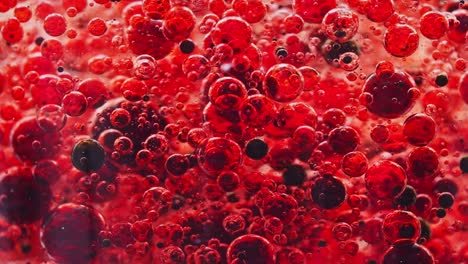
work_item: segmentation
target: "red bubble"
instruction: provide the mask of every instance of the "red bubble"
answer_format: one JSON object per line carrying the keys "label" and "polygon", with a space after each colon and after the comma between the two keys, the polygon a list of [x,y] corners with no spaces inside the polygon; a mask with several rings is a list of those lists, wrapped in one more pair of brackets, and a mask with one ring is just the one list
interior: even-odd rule
{"label": "red bubble", "polygon": [[430,116],[423,114],[414,114],[406,119],[404,125],[403,129],[403,133],[408,142],[416,146],[423,146],[428,144],[434,138],[436,131],[436,124],[434,120]]}
{"label": "red bubble", "polygon": [[55,13],[47,16],[44,21],[44,28],[45,32],[51,36],[60,36],[65,33],[65,32],[67,28],[67,24],[65,18],[61,15],[57,13]]}
{"label": "red bubble", "polygon": [[293,5],[294,11],[303,18],[305,22],[312,23],[320,23],[327,12],[337,6],[336,0],[327,0],[323,1],[319,0],[294,0]]}
{"label": "red bubble", "polygon": [[239,237],[232,241],[227,250],[227,258],[229,263],[236,263],[242,261],[247,264],[255,263],[258,264],[274,264],[273,253],[273,249],[270,243],[264,238],[258,235],[248,234]]}
{"label": "red bubble", "polygon": [[266,94],[274,100],[280,102],[288,102],[293,100],[299,96],[303,89],[304,83],[304,79],[302,75],[298,69],[293,66],[289,64],[277,64],[270,68],[265,75],[265,79],[263,84]]}
{"label": "red bubble", "polygon": [[380,161],[372,165],[368,170],[365,176],[366,187],[371,197],[381,200],[392,199],[400,194],[404,189],[406,185],[407,180],[405,171],[399,165],[395,163],[390,161],[384,160],[385,161]]}
{"label": "red bubble", "polygon": [[417,49],[419,45],[419,37],[415,29],[410,26],[401,24],[397,24],[389,27],[385,33],[384,38],[385,39],[384,44],[386,50],[392,55],[398,57],[405,57],[409,56],[414,53]]}
{"label": "red bubble", "polygon": [[376,115],[387,118],[396,118],[408,112],[413,106],[416,99],[411,89],[415,86],[410,76],[403,72],[392,72],[394,73],[376,74],[370,75],[365,84],[361,97],[368,110]]}
{"label": "red bubble", "polygon": [[96,256],[98,235],[104,228],[105,223],[101,214],[94,208],[82,205],[70,203],[58,205],[45,220],[41,228],[41,240],[48,254],[58,261],[71,263],[78,262],[87,262],[91,260]]}
{"label": "red bubble", "polygon": [[23,38],[24,32],[24,31],[18,19],[14,18],[10,18],[6,23],[1,29],[1,32],[4,40],[10,43],[15,43],[19,42]]}
{"label": "red bubble", "polygon": [[91,34],[95,36],[100,36],[107,32],[107,27],[106,23],[103,19],[99,18],[94,18],[88,22],[88,30]]}
{"label": "red bubble", "polygon": [[431,11],[426,13],[421,17],[420,24],[420,30],[422,34],[426,37],[430,39],[438,39],[444,36],[446,32],[447,32],[449,28],[449,24],[447,18],[440,12]]}

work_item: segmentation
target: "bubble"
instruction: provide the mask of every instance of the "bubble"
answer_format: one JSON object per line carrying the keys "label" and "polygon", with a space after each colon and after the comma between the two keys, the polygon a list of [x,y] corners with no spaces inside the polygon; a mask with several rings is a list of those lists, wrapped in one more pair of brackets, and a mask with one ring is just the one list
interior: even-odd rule
{"label": "bubble", "polygon": [[[364,85],[363,93],[372,96],[372,101],[366,100],[366,106],[369,111],[374,114],[386,118],[396,118],[402,115],[408,111],[413,107],[415,100],[408,92],[411,88],[415,87],[412,78],[403,72],[395,72],[391,74],[373,74],[368,77]],[[395,97],[395,101],[391,99]]]}
{"label": "bubble", "polygon": [[52,196],[49,186],[36,181],[29,167],[13,167],[4,171],[0,176],[0,194],[2,201],[0,205],[0,214],[9,222],[19,224],[30,224],[42,218],[48,212]]}
{"label": "bubble", "polygon": [[211,174],[217,174],[222,171],[228,170],[232,170],[241,164],[242,153],[240,148],[238,144],[231,140],[226,139],[217,137],[212,138],[208,139],[198,148],[197,157],[199,165],[206,173]]}
{"label": "bubble", "polygon": [[366,176],[365,174],[366,187],[371,197],[377,199],[381,200],[390,199],[396,197],[402,193],[406,185],[406,174],[402,167],[395,163],[387,160],[383,160],[376,163],[371,166],[367,171]]}
{"label": "bubble", "polygon": [[47,39],[49,40],[44,40],[41,45],[41,53],[44,57],[49,59],[53,61],[57,61],[57,60],[61,59],[64,53],[63,46],[61,42],[55,39]]}
{"label": "bubble", "polygon": [[362,152],[357,151],[355,152],[350,152],[348,153],[343,157],[342,164],[341,164],[343,172],[347,175],[351,177],[358,177],[363,175],[367,171],[368,167],[368,161],[366,157]]}
{"label": "bubble", "polygon": [[315,203],[321,208],[326,209],[333,209],[341,205],[344,201],[346,197],[346,190],[344,184],[340,180],[335,177],[328,175],[319,178],[314,184],[312,191],[312,198]]}
{"label": "bubble", "polygon": [[389,27],[385,33],[384,38],[384,45],[387,52],[394,56],[399,57],[405,57],[409,56],[414,53],[417,49],[419,45],[419,37],[415,29],[408,25],[401,24],[397,24]]}
{"label": "bubble", "polygon": [[94,18],[89,21],[87,28],[91,35],[96,36],[101,36],[105,34],[107,30],[107,26],[105,21],[103,19],[99,18]]}
{"label": "bubble", "polygon": [[127,31],[127,35],[129,43],[129,48],[133,53],[137,55],[141,55],[146,54],[152,56],[155,60],[161,59],[167,56],[172,50],[174,43],[167,38],[163,33],[163,23],[159,20],[152,20],[148,18],[144,18],[140,16],[140,17],[133,20],[134,22]]}
{"label": "bubble", "polygon": [[267,12],[267,6],[260,0],[234,0],[232,4],[233,9],[237,12],[242,19],[249,23],[256,23],[262,21],[262,20],[265,16]]}
{"label": "bubble", "polygon": [[385,216],[382,227],[384,236],[386,240],[392,244],[403,241],[410,241],[414,243],[419,237],[421,233],[421,227],[419,219],[412,213],[407,211],[395,210]]}
{"label": "bubble", "polygon": [[189,8],[176,6],[172,8],[165,14],[165,18],[163,22],[163,30],[164,34],[169,40],[174,41],[179,41],[184,39],[188,37],[194,28],[195,24],[195,17],[193,13]]}
{"label": "bubble", "polygon": [[408,156],[407,165],[407,170],[409,174],[416,177],[421,178],[432,176],[435,174],[439,166],[439,159],[438,155],[432,148],[428,147],[419,147],[421,148],[416,148],[411,151]]}
{"label": "bubble", "polygon": [[63,109],[66,114],[70,116],[79,116],[83,114],[86,110],[88,105],[88,102],[86,98],[83,94],[79,92],[74,91],[67,94],[63,97],[62,104]]}
{"label": "bubble", "polygon": [[104,163],[105,159],[105,155],[103,147],[96,141],[91,139],[87,139],[79,142],[75,145],[72,151],[71,156],[71,160],[75,168],[81,171],[87,172],[91,171],[95,171],[99,169]]}
{"label": "bubble", "polygon": [[221,109],[230,109],[235,110],[239,109],[241,103],[247,96],[247,91],[243,83],[238,80],[234,78],[228,77],[223,77],[216,80],[210,87],[208,94],[211,103],[217,107]]}
{"label": "bubble", "polygon": [[252,234],[248,234],[239,237],[232,241],[229,246],[227,250],[227,258],[229,263],[237,261],[243,261],[247,264],[259,263],[260,262],[266,264],[274,264],[273,254],[273,250],[270,242],[264,238],[260,236]]}
{"label": "bubble", "polygon": [[105,223],[101,214],[95,209],[88,206],[71,203],[64,203],[55,208],[45,220],[41,227],[41,241],[50,256],[60,262],[67,262],[72,263],[77,261],[82,262],[87,262],[92,260],[96,255],[98,248],[96,244],[98,239],[99,232],[105,228]]}
{"label": "bubble", "polygon": [[383,22],[389,18],[394,12],[393,0],[370,0],[367,6],[366,7],[366,14],[368,19],[374,22]]}
{"label": "bubble", "polygon": [[300,16],[296,14],[293,14],[286,16],[283,21],[284,27],[287,33],[298,33],[302,31],[304,25],[304,21],[301,16]]}
{"label": "bubble", "polygon": [[53,158],[58,151],[62,140],[61,135],[53,131],[46,132],[39,126],[36,117],[26,117],[17,122],[11,131],[11,142],[14,152],[21,161],[30,162],[38,161],[42,159]]}
{"label": "bubble", "polygon": [[126,99],[133,102],[137,101],[142,100],[142,97],[147,94],[148,87],[147,86],[144,82],[139,80],[135,78],[129,78],[123,82],[120,89],[125,99]]}
{"label": "bubble", "polygon": [[9,18],[6,23],[1,29],[1,31],[3,39],[9,43],[15,43],[19,42],[23,38],[24,32],[24,31],[20,23],[17,18]]}
{"label": "bubble", "polygon": [[186,156],[179,154],[174,154],[167,158],[165,165],[167,171],[171,174],[177,176],[179,176],[185,173],[188,169],[190,165],[190,161],[189,160]]}
{"label": "bubble", "polygon": [[328,38],[334,41],[344,42],[350,40],[357,33],[359,25],[359,19],[357,15],[348,9],[344,8],[336,8],[327,12],[325,16],[322,21],[322,29],[326,34]]}
{"label": "bubble", "polygon": [[234,53],[237,53],[241,50],[247,48],[250,44],[252,40],[252,28],[247,22],[240,18],[229,16],[231,17],[226,17],[218,21],[213,29],[210,34],[214,44],[218,44],[225,43],[229,45],[234,49]]}
{"label": "bubble", "polygon": [[359,67],[359,56],[356,54],[352,52],[348,52],[341,54],[339,58],[339,62],[340,68],[341,68],[347,71],[352,71]]}
{"label": "bubble", "polygon": [[198,55],[190,55],[184,62],[182,66],[183,73],[184,72],[187,76],[190,80],[195,81],[201,79],[202,79],[208,75],[210,68],[209,62],[204,56]]}
{"label": "bubble", "polygon": [[382,263],[387,264],[393,263],[397,263],[403,261],[425,264],[430,264],[434,263],[434,258],[430,252],[424,247],[420,245],[416,244],[409,244],[405,243],[401,245],[395,245],[389,248],[385,253]]}
{"label": "bubble", "polygon": [[351,237],[352,233],[352,228],[349,224],[342,222],[334,225],[332,231],[333,234],[335,239],[336,239],[339,241],[345,241],[349,239]]}
{"label": "bubble", "polygon": [[223,220],[223,226],[225,231],[231,234],[235,234],[240,232],[245,228],[246,224],[244,218],[240,215],[234,214],[233,214],[226,216]]}
{"label": "bubble", "polygon": [[304,78],[297,68],[291,65],[287,64],[277,64],[269,69],[265,75],[264,85],[267,95],[276,101],[281,102],[288,102],[293,100],[300,95],[303,89],[304,82]]}
{"label": "bubble", "polygon": [[276,112],[276,108],[272,100],[264,95],[260,94],[255,94],[247,97],[242,103],[239,111],[241,120],[247,124],[254,127],[262,127],[267,125],[272,122],[275,116]]}
{"label": "bubble", "polygon": [[39,126],[46,132],[55,132],[59,131],[64,127],[67,120],[66,115],[61,107],[57,105],[49,104],[50,105],[45,105],[38,110],[36,117],[37,122]]}
{"label": "bubble", "polygon": [[329,10],[334,9],[337,5],[336,0],[327,0],[323,1],[315,0],[294,0],[293,3],[293,8],[296,13],[303,18],[305,22],[312,23],[317,23],[317,24],[322,22],[322,20]]}
{"label": "bubble", "polygon": [[64,34],[67,28],[67,24],[65,19],[62,15],[57,13],[54,13],[47,16],[44,21],[44,31],[49,35],[55,37],[60,36]]}
{"label": "bubble", "polygon": [[333,129],[330,133],[329,132],[328,141],[333,150],[334,151],[341,154],[345,154],[354,150],[355,150],[359,143],[359,136],[357,132],[353,128],[344,126]]}

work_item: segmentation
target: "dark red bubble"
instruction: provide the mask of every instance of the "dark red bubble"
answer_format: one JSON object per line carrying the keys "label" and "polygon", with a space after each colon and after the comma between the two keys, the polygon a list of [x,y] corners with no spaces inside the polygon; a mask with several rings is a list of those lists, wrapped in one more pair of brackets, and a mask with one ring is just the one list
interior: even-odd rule
{"label": "dark red bubble", "polygon": [[234,261],[242,261],[245,263],[251,263],[274,264],[273,249],[270,243],[266,239],[262,237],[257,235],[250,234],[248,235],[241,236],[232,241],[228,248],[227,253],[227,259],[229,263],[237,263]]}
{"label": "dark red bubble", "polygon": [[0,214],[9,222],[20,224],[28,224],[36,221],[40,219],[48,212],[52,196],[48,183],[40,182],[34,177],[29,167],[14,167],[9,169],[0,176],[0,195],[2,199],[0,206]]}
{"label": "dark red bubble", "polygon": [[406,174],[402,167],[392,161],[384,160],[372,165],[368,170],[365,176],[366,186],[369,193],[372,197],[383,200],[387,199],[391,199],[399,195],[403,191],[406,184],[407,179]]}
{"label": "dark red bubble", "polygon": [[59,206],[51,212],[49,216],[44,219],[41,230],[41,240],[45,248],[50,255],[59,262],[64,263],[85,263],[90,261],[96,256],[98,249],[97,241],[99,232],[103,230],[105,223],[101,214],[92,207],[70,203],[66,203]]}

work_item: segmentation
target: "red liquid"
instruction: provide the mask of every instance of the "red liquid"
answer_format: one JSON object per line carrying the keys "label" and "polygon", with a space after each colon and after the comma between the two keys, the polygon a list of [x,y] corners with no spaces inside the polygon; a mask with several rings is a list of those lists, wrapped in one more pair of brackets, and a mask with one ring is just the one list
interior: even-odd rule
{"label": "red liquid", "polygon": [[468,261],[466,235],[468,215],[467,185],[468,161],[468,96],[467,51],[468,5],[462,1],[408,0],[297,0],[293,1],[227,0],[186,1],[180,0],[1,0],[0,11],[0,263],[116,263],[188,264],[410,263],[464,263]]}

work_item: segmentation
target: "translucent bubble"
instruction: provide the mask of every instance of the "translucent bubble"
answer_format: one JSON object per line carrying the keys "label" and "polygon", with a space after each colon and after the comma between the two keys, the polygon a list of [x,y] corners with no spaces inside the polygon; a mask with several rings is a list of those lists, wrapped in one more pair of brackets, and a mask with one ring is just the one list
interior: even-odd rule
{"label": "translucent bubble", "polygon": [[264,84],[264,88],[267,95],[276,101],[281,102],[288,102],[293,100],[299,96],[303,89],[304,83],[304,79],[301,73],[297,68],[292,65],[288,64],[277,64],[269,69],[265,76]]}
{"label": "translucent bubble", "polygon": [[326,34],[328,38],[335,41],[344,42],[350,40],[357,32],[359,25],[359,17],[354,13],[348,9],[344,8],[336,8],[329,11],[325,16],[322,22],[322,29]]}
{"label": "translucent bubble", "polygon": [[347,71],[352,71],[359,67],[359,56],[356,54],[352,52],[348,52],[341,54],[339,58],[339,62],[340,68],[341,68]]}
{"label": "translucent bubble", "polygon": [[139,56],[135,59],[134,66],[134,76],[142,80],[147,80],[152,78],[156,72],[157,65],[155,60],[152,56],[144,54]]}
{"label": "translucent bubble", "polygon": [[36,119],[38,124],[41,129],[47,132],[55,132],[59,131],[64,127],[66,123],[67,117],[62,107],[52,104],[42,106],[37,112]]}

